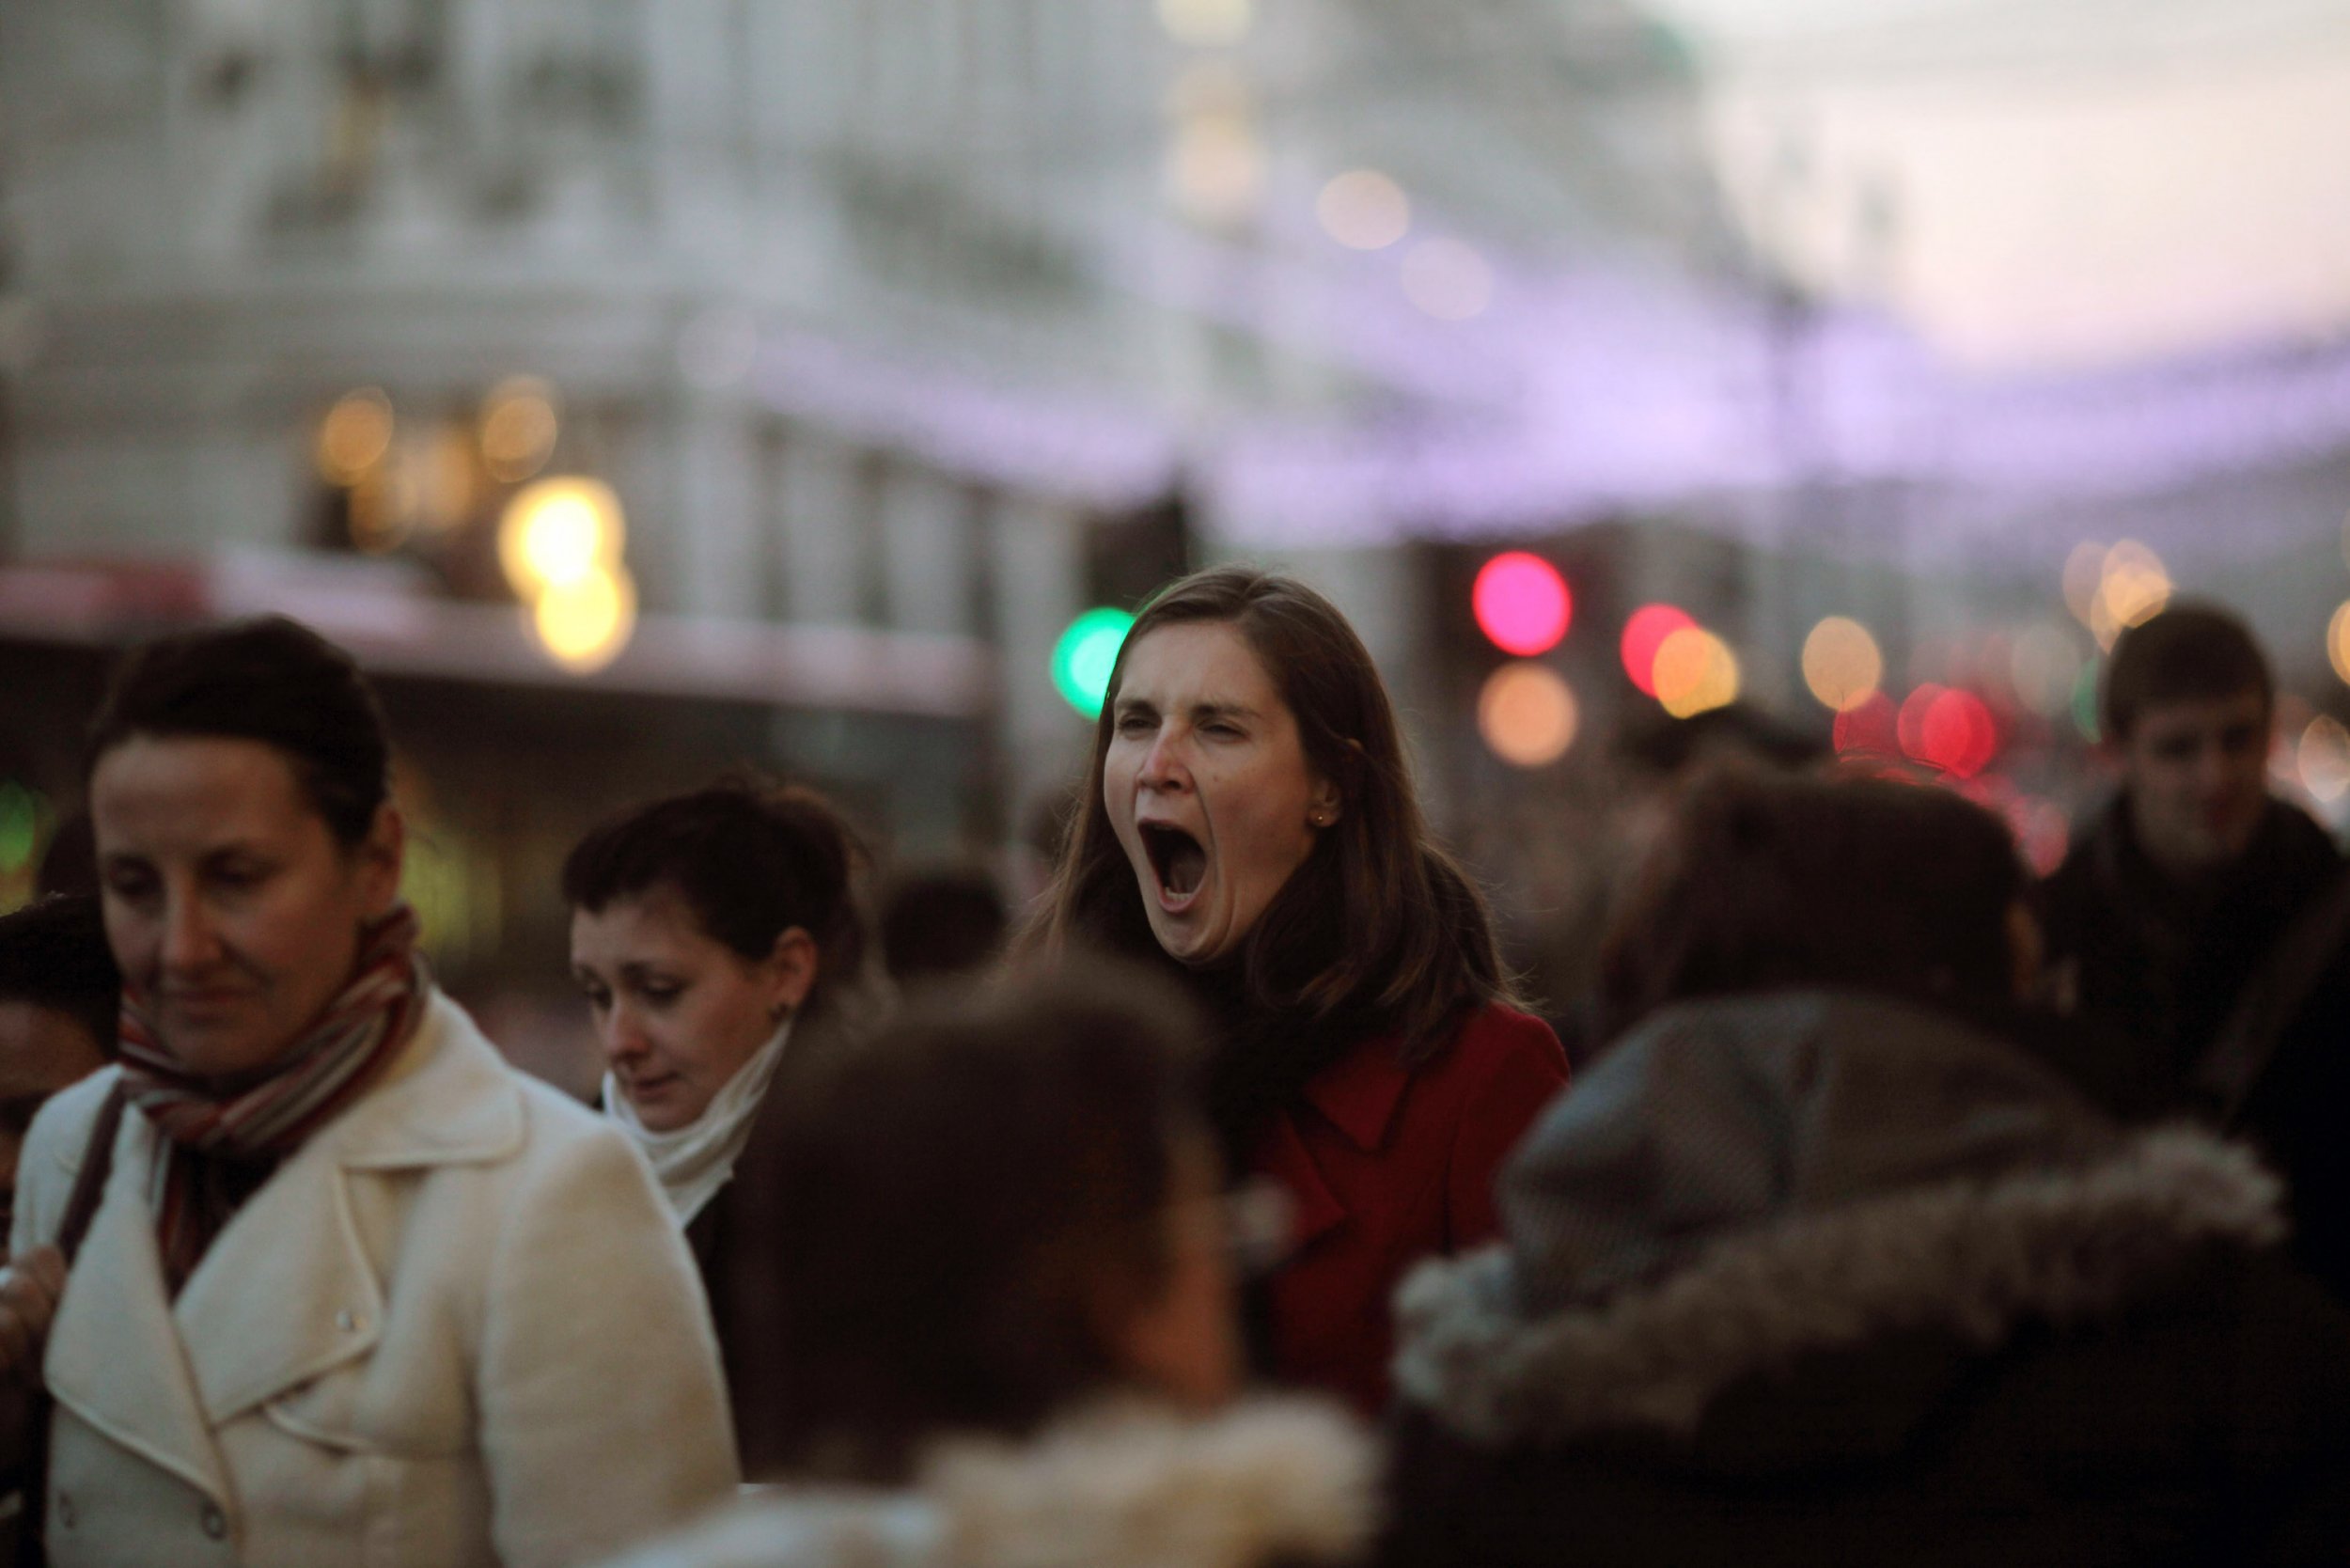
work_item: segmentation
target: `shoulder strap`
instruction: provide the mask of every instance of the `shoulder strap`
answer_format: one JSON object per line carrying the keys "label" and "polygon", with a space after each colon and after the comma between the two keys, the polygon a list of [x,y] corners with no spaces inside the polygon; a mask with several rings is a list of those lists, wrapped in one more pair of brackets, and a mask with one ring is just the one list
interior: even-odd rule
{"label": "shoulder strap", "polygon": [[2196,1065],[2191,1085],[2223,1130],[2235,1130],[2248,1099],[2275,1056],[2286,1031],[2299,1016],[2328,966],[2350,938],[2350,871],[2338,872],[2285,931],[2266,961],[2254,973],[2218,1033]]}
{"label": "shoulder strap", "polygon": [[110,1173],[120,1124],[128,1098],[127,1086],[118,1079],[102,1104],[55,1239],[69,1266],[72,1263],[98,1209]]}
{"label": "shoulder strap", "polygon": [[[127,1087],[118,1079],[102,1103],[54,1242],[70,1267],[99,1207],[112,1168],[115,1147],[128,1098]],[[12,1555],[15,1568],[46,1568],[45,1511],[52,1400],[44,1388],[34,1395],[27,1416],[26,1450],[18,1475],[20,1505]]]}

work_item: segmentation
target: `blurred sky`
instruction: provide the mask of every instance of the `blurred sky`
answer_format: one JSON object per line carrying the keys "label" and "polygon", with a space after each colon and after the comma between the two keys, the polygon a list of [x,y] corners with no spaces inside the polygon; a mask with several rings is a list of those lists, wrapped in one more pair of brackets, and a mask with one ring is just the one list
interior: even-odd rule
{"label": "blurred sky", "polygon": [[2257,342],[2326,337],[2350,327],[2350,5],[2342,0],[1643,0],[1688,37],[1705,77],[1707,127],[1731,200],[1762,246],[1829,294],[1886,300],[1960,362],[1988,368],[2058,369]]}

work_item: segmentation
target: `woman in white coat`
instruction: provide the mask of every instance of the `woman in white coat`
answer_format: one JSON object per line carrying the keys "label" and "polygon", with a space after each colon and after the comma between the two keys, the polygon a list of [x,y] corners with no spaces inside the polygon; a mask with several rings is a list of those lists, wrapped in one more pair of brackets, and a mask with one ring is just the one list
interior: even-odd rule
{"label": "woman in white coat", "polygon": [[728,1496],[736,1469],[706,1308],[689,1259],[642,1160],[607,1123],[507,1067],[462,1011],[435,990],[415,946],[415,919],[398,900],[402,827],[386,793],[386,744],[379,709],[349,657],[293,622],[274,618],[150,643],[120,670],[92,730],[89,781],[108,935],[126,980],[120,1062],[54,1100],[35,1121],[23,1157],[10,1270],[0,1281],[0,1375],[23,1417],[5,1424],[54,1565],[558,1565],[594,1559]]}

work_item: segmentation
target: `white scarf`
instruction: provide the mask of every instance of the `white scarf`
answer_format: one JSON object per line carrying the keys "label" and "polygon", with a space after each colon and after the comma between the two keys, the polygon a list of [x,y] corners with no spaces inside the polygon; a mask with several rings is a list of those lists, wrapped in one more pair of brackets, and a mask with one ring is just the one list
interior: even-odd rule
{"label": "white scarf", "polygon": [[748,1140],[755,1116],[775,1076],[791,1028],[791,1018],[787,1015],[774,1035],[733,1074],[694,1121],[669,1132],[648,1130],[609,1072],[602,1084],[605,1112],[638,1146],[650,1162],[682,1228],[688,1225],[728,1182]]}

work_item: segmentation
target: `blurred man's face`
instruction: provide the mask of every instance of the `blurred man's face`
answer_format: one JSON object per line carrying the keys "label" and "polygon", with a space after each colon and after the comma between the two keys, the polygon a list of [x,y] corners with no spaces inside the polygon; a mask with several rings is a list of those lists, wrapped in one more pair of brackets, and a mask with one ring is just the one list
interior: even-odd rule
{"label": "blurred man's face", "polygon": [[2142,849],[2158,869],[2175,877],[2191,877],[2221,870],[2244,854],[2258,827],[2267,798],[2266,767],[2272,725],[2269,704],[2258,690],[2248,690],[2226,698],[2181,700],[2149,707],[2139,714],[2121,751],[2134,829]]}
{"label": "blurred man's face", "polygon": [[0,1249],[4,1249],[8,1225],[11,1222],[16,1171],[24,1136],[42,1101],[104,1065],[103,1052],[86,1026],[69,1012],[26,1000],[0,1000]]}

